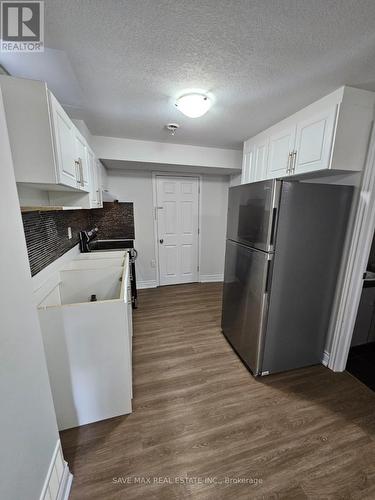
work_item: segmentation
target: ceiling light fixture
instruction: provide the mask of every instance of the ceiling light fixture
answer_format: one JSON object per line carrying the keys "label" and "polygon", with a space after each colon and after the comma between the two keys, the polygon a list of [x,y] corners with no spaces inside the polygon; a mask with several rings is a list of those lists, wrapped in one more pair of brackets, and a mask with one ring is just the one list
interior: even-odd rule
{"label": "ceiling light fixture", "polygon": [[191,118],[195,118],[203,116],[210,108],[212,104],[212,101],[207,95],[198,93],[192,93],[190,94],[186,94],[178,98],[175,105],[182,113]]}

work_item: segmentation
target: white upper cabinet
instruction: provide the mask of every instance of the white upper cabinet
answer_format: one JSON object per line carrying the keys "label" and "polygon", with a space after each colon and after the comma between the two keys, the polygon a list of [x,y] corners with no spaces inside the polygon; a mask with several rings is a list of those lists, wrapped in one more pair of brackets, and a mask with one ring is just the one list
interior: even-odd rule
{"label": "white upper cabinet", "polygon": [[268,137],[260,137],[255,141],[247,141],[245,144],[244,149],[242,173],[242,183],[246,183],[255,182],[263,179],[266,174],[267,169],[268,149],[268,145],[269,141]]}
{"label": "white upper cabinet", "polygon": [[267,165],[269,150],[269,137],[264,137],[254,143],[254,181],[258,181],[263,179],[266,175],[267,171]]}
{"label": "white upper cabinet", "polygon": [[49,94],[52,114],[56,161],[57,173],[57,182],[67,186],[70,186],[75,188],[79,187],[79,175],[77,162],[75,136],[75,128],[69,117],[53,95]]}
{"label": "white upper cabinet", "polygon": [[82,190],[89,191],[91,178],[90,180],[91,175],[87,152],[88,150],[85,139],[75,127],[74,133],[75,147],[75,155],[78,172],[79,185]]}
{"label": "white upper cabinet", "polygon": [[[342,87],[334,92],[310,105],[245,142],[244,156],[249,155],[244,161],[244,165],[252,174],[243,175],[243,182],[252,182],[266,179],[281,178],[292,176],[312,176],[361,171],[364,165],[369,137],[374,116],[375,93],[348,87]],[[251,164],[249,153],[253,149],[254,159]]]}
{"label": "white upper cabinet", "polygon": [[95,160],[95,170],[94,168],[95,175],[95,182],[97,197],[97,207],[102,209],[103,205],[103,184],[102,173],[104,170],[104,168],[99,160]]}
{"label": "white upper cabinet", "polygon": [[289,174],[291,167],[292,152],[294,147],[296,132],[296,125],[291,125],[293,126],[280,127],[280,129],[276,129],[269,139],[269,153],[267,167],[267,177],[272,178],[282,176]]}
{"label": "white upper cabinet", "polygon": [[4,104],[16,178],[17,183],[31,184],[47,191],[64,190],[82,191],[88,193],[90,189],[90,173],[88,168],[86,151],[87,145],[85,140],[57,100],[51,93],[44,82],[11,77],[0,75],[0,83]]}
{"label": "white upper cabinet", "polygon": [[296,135],[295,148],[293,155],[293,160],[292,173],[296,174],[325,169],[329,169],[337,111],[337,106],[333,106],[323,111],[313,114],[305,119],[298,122]]}
{"label": "white upper cabinet", "polygon": [[103,208],[102,192],[101,171],[101,165],[90,148],[87,148],[87,158],[89,169],[91,175],[90,186],[90,208]]}
{"label": "white upper cabinet", "polygon": [[255,181],[254,162],[254,149],[248,150],[247,145],[245,144],[243,157],[242,174],[242,178],[241,180],[242,184],[243,184]]}

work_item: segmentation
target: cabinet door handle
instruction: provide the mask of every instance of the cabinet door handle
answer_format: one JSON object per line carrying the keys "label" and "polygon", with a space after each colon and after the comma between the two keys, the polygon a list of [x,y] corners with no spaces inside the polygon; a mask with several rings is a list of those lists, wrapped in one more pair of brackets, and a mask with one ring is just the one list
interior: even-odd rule
{"label": "cabinet door handle", "polygon": [[289,153],[288,155],[287,166],[286,173],[289,174],[291,170],[290,165],[292,157],[292,153]]}
{"label": "cabinet door handle", "polygon": [[84,186],[84,179],[83,170],[82,159],[80,158],[78,158],[78,162],[80,171],[80,183],[83,188]]}
{"label": "cabinet door handle", "polygon": [[75,159],[75,164],[76,180],[77,184],[80,185],[81,183],[81,174],[79,166],[79,162],[76,160]]}
{"label": "cabinet door handle", "polygon": [[297,150],[294,150],[293,153],[292,171],[292,173],[295,173],[296,161],[297,154]]}

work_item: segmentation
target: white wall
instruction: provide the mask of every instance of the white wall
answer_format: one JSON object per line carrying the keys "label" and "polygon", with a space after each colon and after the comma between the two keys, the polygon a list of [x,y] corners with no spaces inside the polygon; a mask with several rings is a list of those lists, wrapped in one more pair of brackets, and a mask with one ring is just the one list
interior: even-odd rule
{"label": "white wall", "polygon": [[[157,275],[154,236],[154,219],[152,176],[152,171],[127,171],[109,170],[108,185],[109,190],[118,197],[119,201],[134,202],[135,232],[135,245],[140,254],[137,260],[137,280],[140,285],[156,286]],[[224,261],[227,205],[227,195],[229,180],[229,176],[205,175],[202,178],[201,242],[200,273],[203,278],[209,276],[213,278],[223,275]]]}
{"label": "white wall", "polygon": [[241,170],[242,160],[242,151],[236,150],[168,143],[99,136],[92,136],[92,147],[98,157],[104,160],[113,160],[133,162],[139,162],[163,164],[169,164],[181,166],[193,166],[229,169],[235,172]]}
{"label": "white wall", "polygon": [[230,175],[230,187],[239,185],[241,184],[242,176],[242,171],[238,173]]}
{"label": "white wall", "polygon": [[203,176],[202,179],[201,236],[200,275],[202,281],[209,281],[210,277],[223,279],[224,269],[225,248],[227,213],[227,203],[228,197],[229,177],[217,176]]}
{"label": "white wall", "polygon": [[135,232],[135,246],[139,253],[136,265],[137,277],[137,282],[153,282],[149,285],[155,285],[156,281],[156,267],[154,267],[152,261],[156,264],[155,260],[154,237],[153,214],[153,201],[152,178],[151,172],[143,171],[137,172],[129,171],[123,172],[109,171],[108,180],[108,190],[117,197],[119,201],[126,201],[134,203]]}
{"label": "white wall", "polygon": [[1,173],[0,222],[2,230],[2,242],[0,248],[0,383],[0,398],[1,402],[0,419],[0,498],[6,500],[39,499],[49,466],[58,438],[57,427],[50,389],[37,313],[32,296],[32,285],[12,163],[10,149],[4,116],[2,101],[0,95],[0,157]]}

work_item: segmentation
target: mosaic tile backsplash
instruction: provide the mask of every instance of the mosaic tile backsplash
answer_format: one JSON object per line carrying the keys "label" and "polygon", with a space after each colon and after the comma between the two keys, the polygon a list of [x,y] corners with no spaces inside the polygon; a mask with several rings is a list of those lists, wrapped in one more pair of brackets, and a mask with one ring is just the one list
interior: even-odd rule
{"label": "mosaic tile backsplash", "polygon": [[[79,231],[99,227],[98,239],[135,238],[133,207],[133,203],[105,203],[102,209],[82,210],[26,212],[22,214],[25,235],[32,277],[79,243]],[[72,231],[72,238],[68,240],[68,226]]]}

